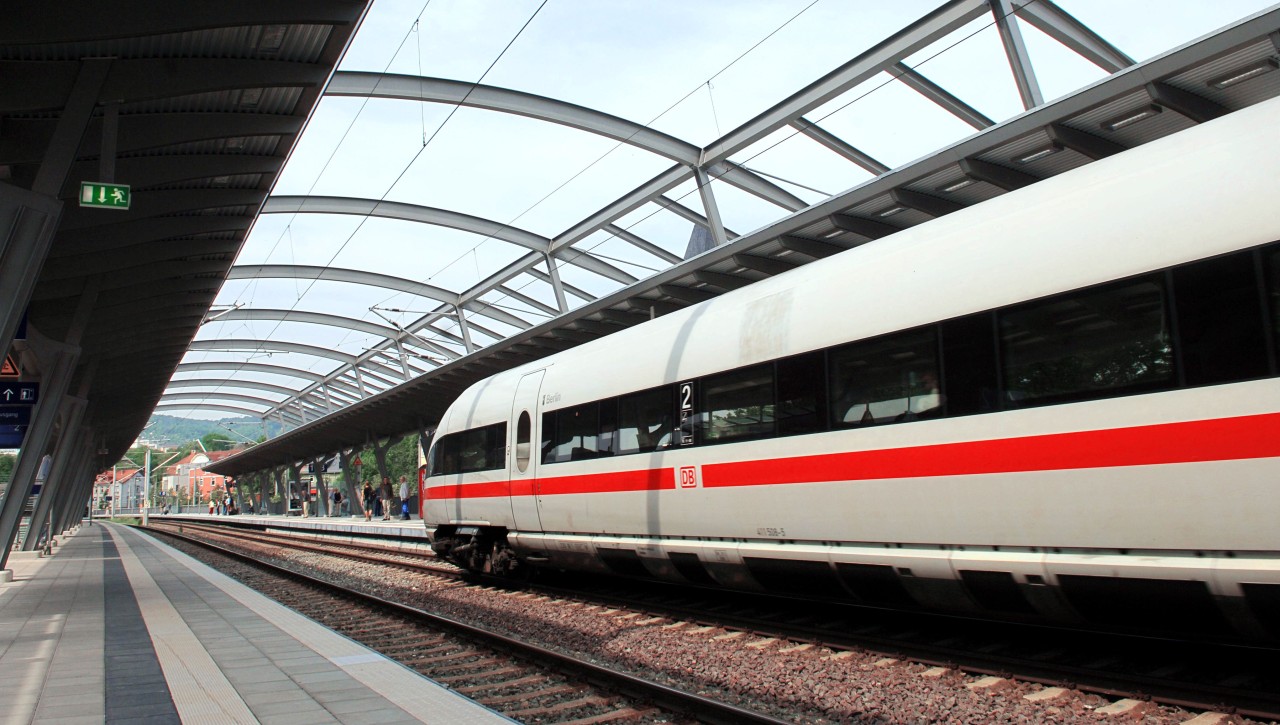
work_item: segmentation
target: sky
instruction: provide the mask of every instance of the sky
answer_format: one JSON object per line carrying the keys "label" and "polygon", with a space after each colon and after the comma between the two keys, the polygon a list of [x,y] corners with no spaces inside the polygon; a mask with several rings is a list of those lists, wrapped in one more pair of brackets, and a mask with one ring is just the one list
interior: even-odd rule
{"label": "sky", "polygon": [[[417,75],[509,88],[597,109],[703,147],[937,7],[937,0],[697,0],[375,0],[339,69]],[[513,115],[411,101],[323,98],[272,192],[276,195],[320,195],[382,199],[463,212],[552,238],[672,165],[670,160],[593,134]],[[414,280],[460,293],[528,250],[461,231],[394,220],[315,214],[269,214],[257,220],[236,264],[299,264],[352,268]],[[881,74],[806,116],[892,168],[965,138],[976,131],[898,82]],[[1260,0],[1058,0],[1060,6],[1139,63],[1270,6]],[[909,65],[998,123],[1023,111],[998,35],[988,14],[906,60]],[[391,290],[324,281],[266,279],[225,283],[214,310],[229,306],[325,312],[377,323],[407,324],[438,303]],[[810,203],[865,182],[871,174],[799,134],[781,131],[731,157]],[[298,342],[358,355],[382,340],[368,333],[296,322],[215,320],[204,325],[196,340],[253,338]],[[1106,73],[1025,23],[1019,24],[1046,101],[1101,80]],[[650,204],[622,218],[617,224],[682,257],[693,225]],[[721,182],[711,183],[726,227],[743,235],[788,213]],[[602,232],[578,244],[640,279],[668,264]],[[262,362],[328,374],[337,361],[293,353],[189,352],[183,361]],[[611,294],[620,285],[566,265],[562,279],[595,295]],[[523,274],[509,285],[546,304],[555,303],[547,286]],[[536,323],[543,318],[522,302],[492,295],[485,298]],[[234,377],[298,388],[297,378],[239,371]],[[667,194],[698,211],[703,207],[691,181]],[[227,414],[197,408],[176,412],[192,418],[222,418]],[[225,376],[225,372],[179,373],[174,379]],[[221,391],[275,398],[279,396],[227,387]],[[478,319],[500,335],[515,329]]]}

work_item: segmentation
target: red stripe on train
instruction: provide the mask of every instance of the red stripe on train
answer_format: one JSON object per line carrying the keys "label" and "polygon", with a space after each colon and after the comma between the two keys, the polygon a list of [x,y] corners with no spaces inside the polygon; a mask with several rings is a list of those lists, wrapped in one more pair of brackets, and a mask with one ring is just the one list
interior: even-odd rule
{"label": "red stripe on train", "polygon": [[746,486],[812,482],[946,476],[1132,466],[1259,458],[1280,456],[1280,413],[1241,417],[1015,438],[705,465],[701,468],[703,487]]}
{"label": "red stripe on train", "polygon": [[434,486],[427,489],[427,499],[485,498],[510,495],[516,496],[577,494],[672,489],[674,485],[674,470],[670,468],[544,478],[537,479],[537,491],[532,480],[512,480],[509,487],[506,481],[472,484]]}
{"label": "red stripe on train", "polygon": [[[702,487],[750,486],[852,480],[929,477],[1130,466],[1280,457],[1280,413],[1252,416],[1047,435],[704,465],[701,471]],[[674,489],[674,468],[656,469],[537,479],[538,495],[552,495]],[[436,486],[427,489],[429,499],[447,499],[535,495],[532,481]]]}

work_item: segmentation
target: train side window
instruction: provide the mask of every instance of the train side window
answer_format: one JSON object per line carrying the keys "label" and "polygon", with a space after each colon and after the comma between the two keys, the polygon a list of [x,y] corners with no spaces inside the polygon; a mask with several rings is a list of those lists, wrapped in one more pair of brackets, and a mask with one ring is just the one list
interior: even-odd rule
{"label": "train side window", "polygon": [[555,411],[543,413],[541,444],[541,454],[540,461],[544,464],[553,462],[551,455],[554,445],[557,415]]}
{"label": "train side window", "polygon": [[521,411],[517,424],[515,452],[516,465],[519,472],[523,473],[527,470],[531,456],[531,417],[528,411]]}
{"label": "train side window", "polygon": [[506,467],[505,455],[506,447],[506,422],[459,432],[441,437],[432,448],[428,472],[429,476],[445,475],[502,469]]}
{"label": "train side window", "polygon": [[703,378],[699,382],[701,397],[701,443],[720,443],[750,440],[772,436],[775,432],[774,415],[775,396],[772,364],[768,363]]}
{"label": "train side window", "polygon": [[556,411],[556,429],[549,451],[544,454],[544,462],[553,463],[590,459],[596,457],[598,444],[599,428],[598,403],[593,402]]}
{"label": "train side window", "polygon": [[944,378],[942,389],[945,397],[945,411],[948,416],[957,416],[989,412],[997,409],[997,387],[998,377],[994,320],[989,311],[947,321],[941,324]]}
{"label": "train side window", "polygon": [[1162,278],[1154,276],[1082,290],[1011,308],[999,313],[1002,369],[1006,404],[1013,407],[1094,399],[1171,387],[1174,383],[1174,367]]}
{"label": "train side window", "polygon": [[674,426],[674,395],[672,387],[663,387],[619,397],[617,408],[618,439],[617,450],[618,454],[644,453],[664,449],[671,446]]}
{"label": "train side window", "polygon": [[779,360],[776,364],[777,402],[775,413],[777,420],[778,434],[782,436],[818,432],[826,429],[826,417],[824,413],[826,407],[824,357],[822,351]]}
{"label": "train side window", "polygon": [[468,473],[487,470],[496,470],[505,468],[506,432],[506,423],[501,423],[466,431],[459,434],[459,444],[457,449],[458,473]]}
{"label": "train side window", "polygon": [[935,327],[927,327],[849,344],[832,350],[829,357],[832,424],[836,427],[851,427],[909,421],[937,416],[942,413],[942,399],[939,387],[937,337]]}
{"label": "train side window", "polygon": [[1268,373],[1265,330],[1252,251],[1246,251],[1181,266],[1173,269],[1174,297],[1177,311],[1180,360],[1187,385],[1203,385],[1262,377]]}
{"label": "train side window", "polygon": [[617,398],[606,399],[599,402],[599,432],[598,456],[611,456],[616,454],[619,442],[617,412]]}

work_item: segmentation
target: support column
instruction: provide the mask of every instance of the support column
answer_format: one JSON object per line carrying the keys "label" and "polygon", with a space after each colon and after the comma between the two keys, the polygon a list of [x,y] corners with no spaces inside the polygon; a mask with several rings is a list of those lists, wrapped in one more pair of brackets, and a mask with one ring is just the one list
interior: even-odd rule
{"label": "support column", "polygon": [[302,495],[301,473],[302,467],[302,461],[287,463],[287,468],[289,475],[289,479],[287,483],[288,494],[285,503],[286,514],[290,506],[295,492],[297,492],[301,507]]}
{"label": "support column", "polygon": [[995,20],[1024,108],[1028,110],[1038,106],[1043,105],[1044,101],[1019,27],[1013,15],[1013,7],[1010,0],[989,0]]}
{"label": "support column", "polygon": [[343,480],[345,487],[344,495],[349,503],[347,507],[354,517],[358,506],[363,511],[363,500],[356,495],[358,482],[356,472],[352,462],[359,452],[360,448],[344,449],[338,452]]}
{"label": "support column", "polygon": [[52,435],[60,402],[67,392],[80,351],[78,347],[58,344],[48,374],[43,378],[40,402],[35,407],[26,438],[15,463],[10,483],[0,506],[0,570],[4,570],[18,528],[25,503],[31,492],[40,463],[46,451]]}
{"label": "support column", "polygon": [[324,480],[324,472],[326,460],[326,456],[323,454],[314,458],[312,462],[313,469],[316,480],[317,498],[317,510],[316,515],[325,516],[329,513],[329,507],[330,503],[328,493],[328,488]]}
{"label": "support column", "polygon": [[54,532],[50,527],[55,502],[66,494],[69,485],[66,477],[71,459],[77,455],[82,434],[80,426],[87,403],[83,398],[66,396],[59,407],[59,417],[61,422],[53,448],[52,463],[33,511],[27,535],[22,543],[22,551],[33,551]]}
{"label": "support column", "polygon": [[710,185],[711,179],[703,167],[696,167],[695,172],[699,192],[714,244],[718,247],[723,245],[728,241],[713,191]]}
{"label": "support column", "polygon": [[85,506],[92,492],[94,483],[92,467],[94,452],[92,436],[85,436],[88,440],[82,447],[78,457],[70,471],[70,479],[74,485],[68,489],[69,493],[55,519],[55,531],[64,532],[73,527],[80,518],[81,507]]}
{"label": "support column", "polygon": [[468,354],[475,351],[475,347],[470,334],[469,326],[465,318],[464,309],[461,304],[456,304],[455,311],[459,327],[463,340],[465,349]]}
{"label": "support column", "polygon": [[559,311],[563,313],[568,311],[568,306],[567,299],[555,260],[550,254],[544,255],[548,271],[549,276]]}
{"label": "support column", "polygon": [[[281,478],[288,468],[285,466],[277,466],[271,469],[272,478],[274,483],[272,495],[277,497],[281,496],[282,483]],[[282,505],[279,505],[280,511],[276,511],[277,505],[273,503],[268,509],[273,513],[282,513],[287,510],[289,496],[287,482],[286,482]]]}
{"label": "support column", "polygon": [[[383,478],[389,478],[389,473],[386,461],[386,456],[389,448],[397,444],[405,438],[402,434],[398,436],[391,436],[386,439],[384,443],[379,444],[375,437],[373,444],[373,448],[379,473],[379,478],[376,484],[380,485]],[[396,482],[392,482],[394,490]]]}

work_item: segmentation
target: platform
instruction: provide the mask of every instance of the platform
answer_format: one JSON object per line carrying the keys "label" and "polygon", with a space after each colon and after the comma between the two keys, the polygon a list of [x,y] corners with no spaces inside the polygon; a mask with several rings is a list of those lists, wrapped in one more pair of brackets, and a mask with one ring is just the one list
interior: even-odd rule
{"label": "platform", "polygon": [[95,523],[62,540],[50,557],[16,553],[9,560],[15,581],[0,585],[0,723],[276,723],[508,723],[512,721],[283,606],[167,546],[124,526]]}
{"label": "platform", "polygon": [[203,513],[157,514],[153,512],[148,515],[151,522],[187,520],[233,526],[254,527],[265,527],[269,529],[310,532],[321,532],[328,534],[363,536],[396,537],[421,546],[428,545],[427,532],[423,521],[416,517],[410,520],[393,519],[365,521],[362,516],[310,516],[241,514],[229,516],[211,515]]}

